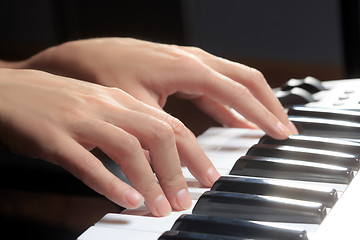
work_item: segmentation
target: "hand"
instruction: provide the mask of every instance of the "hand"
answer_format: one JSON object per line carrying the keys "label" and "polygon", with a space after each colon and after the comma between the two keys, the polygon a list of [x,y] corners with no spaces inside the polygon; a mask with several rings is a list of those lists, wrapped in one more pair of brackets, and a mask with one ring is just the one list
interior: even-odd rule
{"label": "hand", "polygon": [[[283,139],[292,134],[297,134],[297,130],[289,120],[284,110],[263,76],[260,72],[252,68],[214,56],[197,48],[160,44],[132,39],[114,38],[106,38],[104,39],[94,39],[71,42],[49,49],[31,58],[23,63],[26,67],[45,70],[58,74],[72,77],[122,89],[143,102],[160,109],[165,105],[168,96],[176,93],[180,97],[190,99],[205,112],[224,125],[231,127],[247,127],[254,128],[254,123],[274,138]],[[248,120],[241,118],[231,112],[230,108],[234,109]]]}
{"label": "hand", "polygon": [[[215,169],[197,144],[196,139],[178,120],[165,113],[138,100],[118,88],[111,88],[69,78],[62,77],[35,70],[13,70],[0,68],[0,142],[15,152],[30,157],[37,157],[62,166],[71,173],[93,189],[118,204],[127,208],[137,207],[145,200],[146,205],[155,216],[162,216],[168,214],[172,207],[177,210],[187,209],[191,203],[185,180],[181,172],[179,155],[199,181],[209,187],[219,176]],[[88,151],[97,146],[117,163],[131,182],[135,189],[121,181],[107,170],[98,159]],[[156,175],[160,185],[156,181],[153,171]]]}

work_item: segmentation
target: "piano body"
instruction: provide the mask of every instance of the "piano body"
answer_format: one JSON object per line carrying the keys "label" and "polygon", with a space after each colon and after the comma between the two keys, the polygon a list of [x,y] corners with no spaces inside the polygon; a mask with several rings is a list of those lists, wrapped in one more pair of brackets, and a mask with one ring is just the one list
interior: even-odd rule
{"label": "piano body", "polygon": [[[202,188],[186,168],[183,168],[183,173],[187,180],[193,203],[192,209],[180,212],[173,212],[170,216],[159,218],[153,217],[145,207],[133,210],[126,210],[121,213],[108,213],[80,236],[78,240],[109,239],[153,240],[160,239],[309,239],[313,240],[346,239],[360,239],[357,220],[360,215],[360,176],[356,174],[358,170],[360,150],[360,121],[356,121],[360,108],[360,79],[348,79],[320,83],[324,88],[310,95],[312,102],[294,108],[291,117],[301,132],[299,136],[295,136],[287,142],[268,139],[261,130],[221,128],[212,127],[198,137],[198,141],[221,175],[222,182],[213,186],[220,190]],[[229,235],[205,235],[199,234],[174,236],[183,230],[175,228],[179,231],[170,231],[176,221],[181,221],[189,216],[193,218],[204,215],[208,217],[206,221],[215,221],[203,231],[219,231],[213,228],[226,226],[228,220],[248,236],[238,236],[234,233]],[[322,203],[323,209],[321,215],[318,206],[312,200],[312,193],[307,197],[307,192],[314,189],[317,193],[330,190],[330,195],[335,198],[334,203]],[[313,212],[301,208],[297,211],[291,209],[287,212],[288,204],[298,204],[318,207]],[[266,191],[258,193],[257,185],[250,185],[247,191],[243,181],[247,184],[267,183]],[[193,229],[201,228],[201,220],[194,219],[189,222]],[[311,92],[306,86],[296,84],[290,89],[283,89],[282,93],[288,93],[299,86]],[[273,194],[279,186],[285,187],[280,195]],[[279,207],[271,204],[267,201],[279,201],[284,204]],[[266,232],[262,237],[255,235],[263,230]],[[240,193],[228,186],[238,186]],[[352,123],[348,126],[347,119],[350,115]],[[298,187],[303,190],[298,192],[291,190]],[[349,154],[357,157],[346,160]],[[160,237],[165,231],[169,231],[167,236]],[[292,197],[296,199],[294,203],[290,203]],[[248,204],[254,199],[259,202]],[[338,158],[342,158],[341,163],[336,162]],[[263,208],[267,213],[259,212]],[[178,222],[177,226],[186,226]],[[331,124],[338,124],[334,129]],[[225,204],[218,199],[225,199]],[[255,236],[248,235],[253,231]],[[349,109],[345,113],[341,109]],[[280,236],[276,237],[278,229]],[[222,219],[217,225],[218,218]]]}

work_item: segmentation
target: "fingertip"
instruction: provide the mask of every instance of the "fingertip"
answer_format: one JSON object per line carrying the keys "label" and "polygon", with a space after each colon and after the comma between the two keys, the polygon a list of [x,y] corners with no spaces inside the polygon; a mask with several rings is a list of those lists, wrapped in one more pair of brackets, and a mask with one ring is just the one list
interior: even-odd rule
{"label": "fingertip", "polygon": [[143,202],[144,204],[144,197],[139,193],[135,190],[131,188],[129,188],[124,192],[124,196],[128,204],[127,208],[135,208],[139,207]]}
{"label": "fingertip", "polygon": [[289,121],[289,125],[288,123],[289,128],[293,134],[298,135],[299,133],[296,127],[293,122]]}
{"label": "fingertip", "polygon": [[154,210],[151,212],[156,216],[168,216],[171,212],[171,207],[165,195],[161,194],[155,199],[155,203]]}
{"label": "fingertip", "polygon": [[277,130],[278,134],[279,137],[277,138],[281,139],[285,139],[289,137],[289,136],[293,134],[290,129],[281,122],[279,121],[276,125]]}
{"label": "fingertip", "polygon": [[178,206],[179,206],[183,209],[178,209],[180,210],[184,210],[190,208],[192,203],[189,192],[187,188],[184,188],[177,192],[176,198]]}
{"label": "fingertip", "polygon": [[211,187],[215,182],[216,181],[217,181],[220,176],[220,175],[216,169],[212,166],[208,168],[207,175],[208,183],[206,187]]}

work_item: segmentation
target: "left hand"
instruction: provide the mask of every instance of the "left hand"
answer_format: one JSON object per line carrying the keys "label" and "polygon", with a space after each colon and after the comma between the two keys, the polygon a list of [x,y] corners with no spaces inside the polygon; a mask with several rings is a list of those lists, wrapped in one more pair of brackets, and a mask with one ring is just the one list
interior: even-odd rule
{"label": "left hand", "polygon": [[[252,68],[214,56],[198,48],[161,44],[126,38],[105,38],[101,39],[93,39],[70,42],[46,50],[23,62],[23,67],[39,69],[66,76],[84,80],[112,87],[117,87],[127,92],[136,98],[160,110],[165,104],[168,96],[175,93],[180,97],[190,99],[205,112],[222,124],[231,127],[254,127],[254,123],[272,137],[280,139],[286,138],[290,135],[297,132],[294,126],[288,119],[287,115],[263,76],[260,72]],[[247,120],[238,117],[231,112],[230,107],[242,114]]]}

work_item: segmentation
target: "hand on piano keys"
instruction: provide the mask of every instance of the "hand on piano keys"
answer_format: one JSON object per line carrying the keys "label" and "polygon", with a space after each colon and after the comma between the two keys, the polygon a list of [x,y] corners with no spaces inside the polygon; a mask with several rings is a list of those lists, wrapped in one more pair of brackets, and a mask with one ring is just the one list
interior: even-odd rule
{"label": "hand on piano keys", "polygon": [[176,212],[165,218],[152,218],[146,209],[126,210],[121,214],[108,214],[82,235],[78,239],[94,239],[99,236],[106,240],[120,235],[126,239],[237,239],[308,239],[312,240],[339,239],[358,239],[357,222],[354,218],[360,214],[360,177],[356,175],[360,166],[359,160],[360,146],[358,126],[360,122],[357,118],[360,112],[354,111],[331,110],[327,108],[295,107],[290,110],[290,119],[303,118],[296,123],[301,134],[291,136],[285,140],[277,140],[265,135],[259,130],[212,128],[198,137],[198,142],[212,161],[214,165],[223,176],[210,189],[201,187],[187,169],[183,167],[183,173],[187,180],[193,201],[191,210]]}
{"label": "hand on piano keys", "polygon": [[[49,119],[60,119],[56,122],[81,122],[81,128],[76,123],[66,128],[60,128],[58,136],[62,135],[74,143],[71,154],[55,145],[51,147],[41,141],[39,148],[45,149],[41,157],[50,162],[54,157],[46,150],[54,148],[54,152],[58,153],[56,163],[64,167],[94,190],[104,195],[117,204],[128,208],[137,207],[143,200],[155,216],[166,216],[172,208],[178,210],[186,209],[191,203],[184,179],[181,174],[180,161],[186,164],[200,183],[210,187],[219,176],[216,170],[198,145],[194,136],[180,121],[163,111],[168,96],[176,93],[179,97],[191,100],[201,109],[221,124],[231,127],[261,128],[268,134],[277,139],[283,139],[296,132],[295,126],[290,122],[286,113],[262,74],[255,69],[215,56],[197,48],[155,43],[129,38],[98,38],[84,40],[72,41],[47,49],[21,62],[5,63],[8,68],[34,69],[69,77],[68,81],[63,82],[66,95],[56,99],[67,106],[67,96],[80,95],[79,100],[82,104],[76,107],[81,113],[73,114],[69,111],[61,112],[69,107],[48,104],[40,108],[46,113],[53,109],[59,110]],[[98,147],[120,165],[131,183],[131,186],[122,182],[104,168],[99,161],[85,150]],[[81,85],[90,85],[92,90],[83,93],[79,84],[74,88],[69,78],[80,79]],[[45,130],[39,138],[44,139],[54,139]],[[234,115],[229,106],[241,113],[245,118]],[[34,134],[26,132],[19,137],[30,136]],[[40,102],[49,103],[48,99],[43,98]],[[43,97],[47,93],[41,92],[36,94]],[[57,139],[49,143],[66,141]],[[21,149],[23,144],[18,144],[16,149]],[[56,123],[50,121],[52,129]],[[46,75],[47,81],[53,77]],[[68,116],[65,120],[61,120],[64,115]],[[25,99],[20,102],[32,102]],[[16,105],[14,109],[24,107]],[[85,158],[89,161],[78,161]],[[31,90],[25,86],[26,92]],[[40,117],[36,122],[44,120]],[[47,83],[41,82],[41,87]],[[26,114],[22,119],[28,119]],[[77,90],[68,92],[67,89]],[[37,82],[31,81],[35,86]],[[22,125],[15,128],[21,129]]]}

